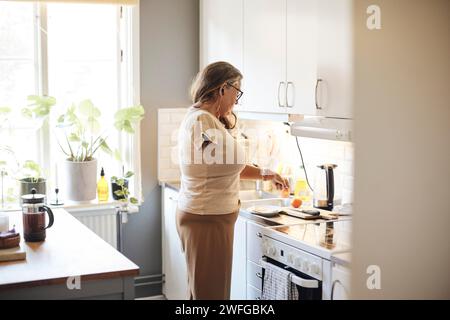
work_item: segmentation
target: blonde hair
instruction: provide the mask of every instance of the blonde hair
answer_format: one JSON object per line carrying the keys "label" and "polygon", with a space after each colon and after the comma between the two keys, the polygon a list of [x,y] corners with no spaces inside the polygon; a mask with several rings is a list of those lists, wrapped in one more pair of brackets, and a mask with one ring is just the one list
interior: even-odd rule
{"label": "blonde hair", "polygon": [[217,98],[218,92],[217,90],[225,83],[232,83],[240,81],[243,78],[241,72],[229,63],[220,61],[208,65],[198,73],[193,82],[190,90],[192,102],[195,104],[213,101]]}

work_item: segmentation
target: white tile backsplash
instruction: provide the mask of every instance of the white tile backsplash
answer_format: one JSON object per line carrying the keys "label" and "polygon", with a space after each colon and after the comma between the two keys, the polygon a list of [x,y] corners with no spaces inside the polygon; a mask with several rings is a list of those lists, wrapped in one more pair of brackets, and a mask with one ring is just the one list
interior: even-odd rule
{"label": "white tile backsplash", "polygon": [[164,108],[158,110],[158,180],[163,181],[180,181],[180,172],[178,164],[177,151],[177,135],[178,129],[186,113],[187,108]]}
{"label": "white tile backsplash", "polygon": [[[339,165],[335,170],[335,176],[336,198],[341,198],[343,203],[353,203],[353,189],[354,173],[353,158],[354,148],[353,143],[300,137],[298,139],[310,183],[313,184],[316,172],[316,166],[320,164],[331,163]],[[267,140],[267,136],[276,137],[276,143],[270,142],[279,146],[276,153],[271,155],[272,169],[276,169],[279,163],[299,168],[301,160],[297,145],[294,137],[289,134],[289,128],[285,124],[267,121],[263,122],[259,121],[243,120],[239,128],[251,139],[258,139],[263,143]]]}

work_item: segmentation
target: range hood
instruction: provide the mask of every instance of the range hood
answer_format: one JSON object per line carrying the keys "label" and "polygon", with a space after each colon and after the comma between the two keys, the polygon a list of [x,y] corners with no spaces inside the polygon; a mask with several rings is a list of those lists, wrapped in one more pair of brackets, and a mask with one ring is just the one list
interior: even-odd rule
{"label": "range hood", "polygon": [[351,142],[353,138],[353,120],[349,119],[335,118],[331,118],[316,116],[303,116],[305,117],[301,120],[291,123],[291,135],[296,136],[331,140],[342,141],[347,141]]}

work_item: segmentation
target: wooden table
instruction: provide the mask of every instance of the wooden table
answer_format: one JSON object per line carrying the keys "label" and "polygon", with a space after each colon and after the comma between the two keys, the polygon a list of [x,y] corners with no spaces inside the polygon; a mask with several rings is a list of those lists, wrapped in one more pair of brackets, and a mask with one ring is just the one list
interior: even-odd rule
{"label": "wooden table", "polygon": [[0,299],[134,299],[134,277],[139,274],[139,267],[103,240],[63,209],[54,209],[55,222],[53,226],[47,230],[47,237],[45,241],[36,243],[24,242],[22,228],[22,212],[13,212],[9,213],[10,227],[15,223],[17,232],[20,232],[22,240],[20,245],[26,252],[26,260],[5,262],[0,262]]}

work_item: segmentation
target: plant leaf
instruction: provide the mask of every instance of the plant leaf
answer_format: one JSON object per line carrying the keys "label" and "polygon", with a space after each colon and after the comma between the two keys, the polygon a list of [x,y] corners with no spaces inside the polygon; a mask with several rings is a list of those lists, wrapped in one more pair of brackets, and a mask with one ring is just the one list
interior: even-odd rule
{"label": "plant leaf", "polygon": [[105,138],[104,140],[103,138],[100,145],[101,150],[110,155],[112,154],[112,151],[106,142]]}
{"label": "plant leaf", "polygon": [[122,161],[122,158],[119,150],[117,149],[115,149],[114,152],[114,158],[118,161]]}
{"label": "plant leaf", "polygon": [[97,118],[101,116],[101,113],[99,109],[95,107],[91,100],[85,100],[81,102],[78,107],[81,114],[87,117],[90,117]]}
{"label": "plant leaf", "polygon": [[116,183],[120,186],[124,186],[125,180],[122,178],[118,179],[117,179]]}
{"label": "plant leaf", "polygon": [[0,107],[0,115],[5,115],[11,112],[12,111],[11,108],[7,107]]}
{"label": "plant leaf", "polygon": [[23,108],[21,111],[23,116],[27,118],[32,118],[32,113],[31,109],[27,108]]}
{"label": "plant leaf", "polygon": [[135,174],[133,172],[129,171],[125,174],[125,178],[129,178],[133,176]]}
{"label": "plant leaf", "polygon": [[130,197],[130,202],[133,204],[137,205],[139,203],[137,199],[134,197]]}
{"label": "plant leaf", "polygon": [[96,118],[92,117],[88,117],[87,121],[87,125],[89,129],[92,133],[98,133],[100,130],[100,124],[98,120]]}
{"label": "plant leaf", "polygon": [[118,196],[124,196],[124,195],[122,190],[116,190],[114,193]]}
{"label": "plant leaf", "polygon": [[135,131],[132,125],[136,125],[140,120],[142,120],[145,113],[143,106],[140,105],[136,106],[122,109],[116,112],[115,117],[115,121],[114,125],[118,131],[122,131],[122,130],[128,133],[133,134]]}
{"label": "plant leaf", "polygon": [[30,111],[36,118],[43,118],[49,115],[50,112],[52,107],[56,104],[56,100],[54,97],[48,96],[43,96],[31,95],[26,98],[29,102],[28,106],[31,107],[35,107],[33,108],[25,108],[29,110],[29,111],[22,111],[24,115],[29,116]]}

